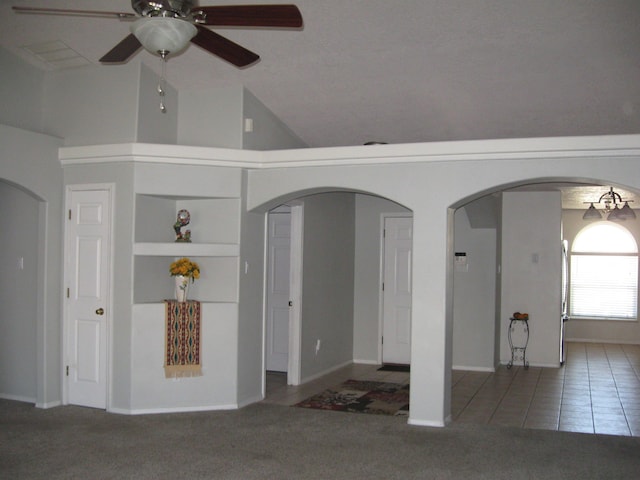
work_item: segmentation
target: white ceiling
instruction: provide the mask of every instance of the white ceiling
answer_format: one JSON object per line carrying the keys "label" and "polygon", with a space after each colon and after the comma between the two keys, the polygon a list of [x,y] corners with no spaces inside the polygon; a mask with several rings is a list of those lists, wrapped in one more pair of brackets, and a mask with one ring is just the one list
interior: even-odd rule
{"label": "white ceiling", "polygon": [[[260,62],[240,70],[193,45],[182,54],[168,61],[167,80],[180,90],[205,89],[234,84],[244,84],[311,147],[359,145],[369,141],[400,143],[478,139],[640,133],[640,0],[295,0],[305,21],[303,30],[221,29],[215,30],[262,56]],[[11,10],[11,5],[132,12],[129,0],[0,0],[0,45],[43,68],[48,68],[22,47],[43,42],[62,41],[96,66],[99,58],[129,33],[129,23],[113,19],[40,15],[18,15]],[[609,189],[605,187],[592,192],[566,185],[561,188],[565,205],[575,209]],[[284,3],[265,0],[201,0],[201,5]],[[146,52],[139,52],[130,62],[143,62],[159,72],[159,59]],[[539,190],[560,185],[528,187]]]}
{"label": "white ceiling", "polygon": [[[217,31],[261,55],[261,61],[245,70],[236,68],[193,45],[184,54],[168,62],[168,79],[178,89],[203,89],[237,83],[244,84],[311,147],[359,145],[371,140],[399,143],[493,138],[640,133],[640,0],[296,0],[304,19],[304,29],[291,31],[223,29]],[[123,11],[130,12],[130,0],[0,0],[0,46],[29,57],[20,46],[59,39],[93,63],[130,32],[128,23],[117,20],[81,17],[18,15],[9,9],[12,5]],[[201,0],[202,5],[249,3],[284,3],[261,0]],[[158,59],[143,51],[130,61],[143,61],[158,71]]]}

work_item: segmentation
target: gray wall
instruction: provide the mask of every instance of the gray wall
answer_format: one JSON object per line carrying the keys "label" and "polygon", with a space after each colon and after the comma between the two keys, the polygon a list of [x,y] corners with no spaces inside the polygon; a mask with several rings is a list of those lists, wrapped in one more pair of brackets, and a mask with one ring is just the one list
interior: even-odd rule
{"label": "gray wall", "polygon": [[8,51],[0,47],[0,69],[1,73],[0,90],[0,96],[2,108],[0,108],[0,124],[8,125],[37,132],[46,133],[43,128],[42,107],[44,72],[26,63]]}
{"label": "gray wall", "polygon": [[560,192],[504,192],[503,196],[502,211],[502,230],[501,275],[502,289],[501,314],[501,362],[506,363],[511,357],[507,335],[510,316],[516,311],[530,313],[530,336],[527,348],[527,357],[532,365],[557,367],[560,363],[559,351],[561,304],[561,217],[562,208]]}
{"label": "gray wall", "polygon": [[[35,400],[37,405],[43,407],[57,405],[61,400],[60,376],[61,354],[61,321],[62,231],[62,172],[56,155],[61,142],[54,138],[0,124],[0,179],[19,186],[29,192],[31,197],[38,199],[37,267],[37,280],[31,287],[35,293],[37,316],[35,337],[31,339],[20,338],[27,330],[15,330],[1,341],[6,343],[35,344],[36,351],[35,356],[36,381]],[[0,393],[10,396],[31,396],[32,392],[25,389],[18,377],[20,373],[16,368],[2,366],[6,374],[3,387],[12,391],[4,390]],[[25,227],[24,234],[32,233],[32,226]],[[20,95],[30,92],[16,92]]]}
{"label": "gray wall", "polygon": [[243,89],[240,85],[230,87],[222,87],[205,90],[181,91],[179,94],[178,143],[182,145],[204,146],[242,149],[242,103]]}
{"label": "gray wall", "polygon": [[113,287],[112,292],[113,310],[111,318],[112,324],[111,348],[110,378],[113,382],[108,388],[111,400],[106,403],[116,409],[128,409],[131,403],[132,327],[131,321],[132,287],[131,268],[133,229],[133,191],[134,169],[132,164],[120,164],[114,165],[102,164],[100,165],[81,165],[64,168],[64,185],[112,183],[115,185],[115,202],[112,214],[114,236],[113,255]]}
{"label": "gray wall", "polygon": [[398,204],[380,197],[369,195],[355,194],[355,249],[354,272],[354,328],[353,357],[355,362],[368,363],[376,363],[380,361],[380,329],[381,315],[380,311],[381,251],[381,231],[383,224],[383,214],[411,214],[409,210]]}
{"label": "gray wall", "polygon": [[[202,146],[256,150],[266,150],[300,148],[307,146],[261,102],[249,91],[238,85],[201,90],[179,92],[178,143],[183,145]],[[253,131],[245,131],[244,119],[251,119],[253,123]]]}
{"label": "gray wall", "polygon": [[165,93],[163,100],[166,110],[163,114],[160,109],[160,98],[157,90],[159,79],[157,74],[143,64],[140,64],[136,134],[137,142],[144,143],[177,144],[178,104],[178,92],[169,84],[165,82],[163,86]]}
{"label": "gray wall", "polygon": [[464,207],[455,211],[454,222],[454,252],[466,253],[467,268],[454,269],[453,300],[453,324],[452,345],[453,367],[459,369],[482,370],[492,370],[495,366],[494,352],[495,348],[495,331],[496,301],[495,303],[497,233],[495,228],[471,228]]}
{"label": "gray wall", "polygon": [[[349,193],[329,193],[303,197],[304,207],[303,273],[302,288],[301,377],[303,382],[313,376],[351,361],[353,357],[353,308],[355,216],[355,196]],[[316,343],[319,339],[321,343],[320,351],[316,355]]]}
{"label": "gray wall", "polygon": [[[640,323],[637,319],[632,321],[624,321],[582,320],[572,319],[566,323],[566,340],[640,344]],[[564,238],[569,241],[569,251],[576,235],[590,223],[582,220],[583,210],[564,210],[562,216]],[[631,232],[640,247],[640,220],[623,222],[623,226]],[[640,213],[636,209],[636,213],[640,219]]]}
{"label": "gray wall", "polygon": [[[242,186],[243,195],[241,212],[242,218],[241,222],[240,269],[238,325],[238,398],[241,405],[260,400],[262,396],[262,388],[264,379],[263,362],[263,302],[258,300],[263,296],[262,282],[264,273],[265,213],[246,212],[246,200],[248,171],[243,173]],[[246,274],[244,268],[245,262],[247,266]]]}
{"label": "gray wall", "polygon": [[0,181],[0,206],[5,213],[4,228],[0,229],[0,263],[3,267],[4,273],[0,278],[0,333],[0,397],[12,398],[35,403],[37,390],[36,345],[38,310],[38,291],[37,287],[39,203],[37,199],[16,187]]}
{"label": "gray wall", "polygon": [[47,73],[45,84],[43,109],[44,121],[48,132],[64,139],[64,145],[70,146],[132,142],[137,140],[137,118],[139,79],[139,66],[134,64],[120,66],[91,67]]}
{"label": "gray wall", "polygon": [[243,119],[251,119],[253,122],[253,131],[248,132],[243,127],[242,148],[252,150],[267,150],[297,148],[303,148],[307,146],[294,132],[277,117],[256,97],[252,93],[245,89],[243,94],[242,111]]}

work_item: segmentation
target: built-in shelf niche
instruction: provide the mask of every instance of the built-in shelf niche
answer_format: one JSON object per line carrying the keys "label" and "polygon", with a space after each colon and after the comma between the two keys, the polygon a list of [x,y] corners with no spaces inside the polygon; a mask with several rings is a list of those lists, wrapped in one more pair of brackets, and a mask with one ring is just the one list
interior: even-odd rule
{"label": "built-in shelf niche", "polygon": [[[191,217],[191,223],[182,229],[183,233],[187,229],[191,230],[192,244],[239,244],[239,234],[240,200],[236,198],[200,198],[137,194],[136,198],[135,223],[135,242],[140,244],[171,243],[175,242],[175,233],[173,228],[177,213],[181,209],[189,210]],[[143,255],[146,250],[139,248],[134,248],[134,254]]]}
{"label": "built-in shelf niche", "polygon": [[[188,295],[190,299],[198,300],[204,302],[238,302],[238,257],[204,257],[192,256],[191,259],[199,264],[201,272],[200,278],[190,285]],[[170,276],[169,267],[174,258],[169,256],[148,256],[134,256],[134,304],[156,303],[175,298],[174,289],[174,279]]]}

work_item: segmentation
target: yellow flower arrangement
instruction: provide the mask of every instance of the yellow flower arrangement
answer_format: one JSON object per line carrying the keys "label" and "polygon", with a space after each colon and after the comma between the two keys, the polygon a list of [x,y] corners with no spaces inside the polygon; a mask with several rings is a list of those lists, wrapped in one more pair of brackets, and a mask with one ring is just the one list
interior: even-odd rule
{"label": "yellow flower arrangement", "polygon": [[190,277],[192,282],[200,277],[200,269],[199,265],[195,262],[192,261],[188,258],[184,257],[173,262],[170,267],[170,272],[171,276],[176,276],[180,275]]}

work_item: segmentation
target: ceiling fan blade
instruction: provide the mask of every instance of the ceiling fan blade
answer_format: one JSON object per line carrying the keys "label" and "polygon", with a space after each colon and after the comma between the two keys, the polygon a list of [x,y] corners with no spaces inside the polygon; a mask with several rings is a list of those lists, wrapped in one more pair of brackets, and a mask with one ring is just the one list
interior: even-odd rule
{"label": "ceiling fan blade", "polygon": [[106,11],[80,10],[31,7],[12,6],[12,8],[16,13],[27,14],[42,14],[55,15],[78,16],[87,16],[110,17],[121,19],[133,19],[137,17],[134,13],[130,13]]}
{"label": "ceiling fan blade", "polygon": [[255,62],[260,58],[257,54],[248,50],[226,38],[197,24],[198,32],[191,40],[191,42],[238,67],[243,67]]}
{"label": "ceiling fan blade", "polygon": [[[200,11],[203,15],[202,24],[213,26],[238,26],[261,27],[287,27],[294,28],[301,27],[303,22],[301,14],[297,6],[293,5],[238,5],[234,6],[219,6],[199,7],[192,12],[197,18]],[[200,18],[196,21],[200,22]]]}
{"label": "ceiling fan blade", "polygon": [[142,47],[141,43],[139,41],[133,34],[130,34],[126,37],[99,60],[102,63],[124,63]]}

